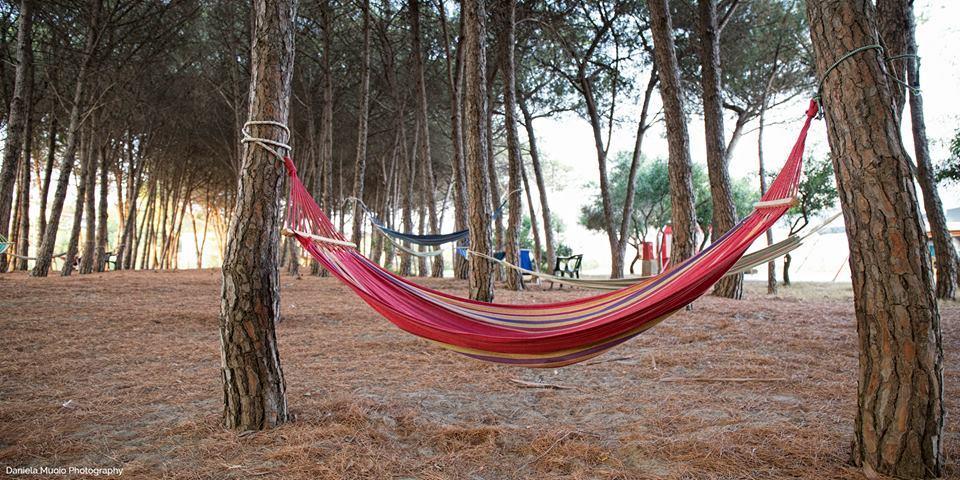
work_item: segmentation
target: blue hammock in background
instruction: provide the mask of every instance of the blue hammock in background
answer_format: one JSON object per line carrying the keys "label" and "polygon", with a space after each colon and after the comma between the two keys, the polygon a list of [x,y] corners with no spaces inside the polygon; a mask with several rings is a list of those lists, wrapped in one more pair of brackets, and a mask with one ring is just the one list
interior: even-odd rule
{"label": "blue hammock in background", "polygon": [[371,220],[374,226],[383,233],[395,239],[423,246],[439,246],[448,243],[459,241],[467,238],[470,230],[466,229],[446,234],[435,234],[419,235],[404,233],[390,228],[382,224],[377,217],[371,214]]}
{"label": "blue hammock in background", "polygon": [[[401,232],[387,227],[381,219],[359,199],[351,197],[346,200],[353,200],[370,216],[372,224],[383,234],[395,239],[422,246],[438,246],[467,239],[469,235],[469,229],[462,230],[444,234],[427,234],[421,235]],[[491,216],[492,220],[500,217],[510,194],[506,194],[505,198]]]}

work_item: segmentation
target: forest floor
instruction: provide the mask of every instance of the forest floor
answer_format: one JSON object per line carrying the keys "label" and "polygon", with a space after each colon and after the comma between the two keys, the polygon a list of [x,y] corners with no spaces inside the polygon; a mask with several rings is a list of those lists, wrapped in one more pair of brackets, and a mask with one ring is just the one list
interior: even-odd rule
{"label": "forest floor", "polygon": [[[416,478],[497,479],[520,478],[728,479],[741,478],[861,478],[847,463],[856,402],[857,339],[849,284],[804,284],[782,289],[779,296],[766,296],[762,285],[749,283],[745,302],[706,297],[647,333],[590,362],[561,369],[534,370],[480,363],[406,334],[382,319],[333,278],[282,276],[283,316],[278,333],[289,406],[297,419],[271,431],[238,433],[220,428],[221,390],[218,330],[219,274],[217,270],[170,272],[127,272],[35,279],[22,274],[0,275],[0,468],[15,467],[122,467],[124,478]],[[960,410],[960,303],[942,304],[947,410]],[[540,302],[590,295],[584,290],[534,290],[523,293],[497,291],[499,301]],[[948,415],[945,445],[951,462],[948,476],[960,474],[960,415]],[[464,283],[452,280],[422,280],[428,285],[464,295]],[[561,388],[528,388],[513,380],[554,385]]]}

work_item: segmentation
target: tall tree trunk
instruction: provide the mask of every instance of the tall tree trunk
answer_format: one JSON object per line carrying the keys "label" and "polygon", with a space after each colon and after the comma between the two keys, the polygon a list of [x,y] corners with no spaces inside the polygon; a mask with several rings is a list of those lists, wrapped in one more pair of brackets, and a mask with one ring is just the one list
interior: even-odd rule
{"label": "tall tree trunk", "polygon": [[61,271],[61,276],[70,276],[74,270],[79,249],[79,242],[82,226],[82,222],[85,209],[85,204],[87,200],[86,192],[89,184],[88,179],[91,174],[91,167],[92,161],[87,144],[89,143],[89,134],[85,132],[83,135],[84,139],[81,142],[81,149],[83,152],[81,159],[81,166],[77,191],[72,228],[65,257],[63,267]]}
{"label": "tall tree trunk", "polygon": [[[466,167],[464,163],[464,150],[463,141],[461,87],[464,69],[462,39],[456,53],[456,60],[451,54],[451,50],[446,16],[444,8],[444,2],[438,2],[443,41],[448,86],[450,98],[451,134],[454,154],[452,164],[454,183],[453,193],[454,199],[455,231],[459,231],[467,228],[467,200],[469,195],[466,183]],[[454,277],[467,280],[469,269],[467,258],[454,252],[453,257]],[[466,244],[462,240],[457,242],[456,247],[462,247]]]}
{"label": "tall tree trunk", "polygon": [[[224,401],[223,420],[226,427],[237,430],[257,430],[274,427],[288,420],[284,378],[280,362],[275,327],[280,319],[279,275],[277,262],[279,238],[280,200],[283,183],[282,161],[255,144],[246,143],[242,162],[243,175],[239,181],[236,207],[231,221],[222,270],[223,284],[221,295],[220,332]],[[294,59],[294,37],[297,0],[255,0],[253,5],[254,21],[251,55],[251,64],[249,120],[268,120],[287,124]],[[251,128],[253,136],[289,143],[283,130],[269,125],[258,125]]]}
{"label": "tall tree trunk", "polygon": [[360,204],[362,200],[364,191],[364,180],[366,165],[370,91],[370,25],[369,0],[362,0],[363,34],[363,41],[361,67],[360,103],[358,114],[358,133],[352,194],[354,198],[352,214],[352,240],[359,248],[362,244],[362,221],[364,217]]}
{"label": "tall tree trunk", "polygon": [[[641,163],[643,142],[646,132],[650,127],[648,120],[650,104],[653,92],[659,80],[655,65],[651,70],[650,75],[645,91],[636,135],[634,148],[629,171],[629,178],[622,210],[618,236],[618,246],[615,253],[619,264],[622,277],[625,254],[629,239],[629,230],[633,215],[638,170]],[[631,274],[633,266],[631,261]]]}
{"label": "tall tree trunk", "polygon": [[30,243],[30,185],[32,169],[33,137],[33,127],[35,118],[34,85],[34,73],[32,49],[28,49],[29,61],[25,62],[29,65],[27,92],[24,97],[26,106],[24,133],[19,183],[18,200],[19,217],[18,230],[14,231],[17,235],[16,249],[23,258],[17,258],[13,260],[15,270],[26,271],[28,267],[28,262]]}
{"label": "tall tree trunk", "polygon": [[[107,213],[108,201],[109,179],[108,174],[109,170],[108,165],[108,154],[106,146],[102,146],[100,156],[99,203],[97,211],[98,215],[97,223],[96,252],[96,271],[101,272],[105,270],[107,261],[108,233],[108,211]],[[118,189],[118,197],[122,196],[122,192]],[[119,264],[119,258],[117,260]]]}
{"label": "tall tree trunk", "polygon": [[[85,193],[86,197],[84,203],[85,213],[84,242],[80,260],[79,274],[92,274],[94,267],[94,258],[96,254],[96,184],[98,168],[100,163],[99,156],[100,149],[98,144],[100,132],[91,128],[89,152],[89,159],[88,170],[86,178],[87,184]],[[92,121],[95,128],[99,127],[98,122]]]}
{"label": "tall tree trunk", "polygon": [[67,139],[56,190],[41,244],[37,254],[37,259],[31,274],[32,276],[43,277],[47,276],[52,263],[54,249],[61,216],[72,171],[75,163],[79,129],[86,74],[97,44],[98,27],[102,0],[91,0],[92,9],[90,23],[86,33],[86,43],[75,86],[69,118]]}
{"label": "tall tree trunk", "polygon": [[[418,106],[417,111],[417,121],[419,125],[420,138],[418,154],[425,185],[423,194],[429,222],[430,232],[434,234],[439,233],[439,225],[435,195],[436,186],[434,176],[429,129],[428,108],[428,103],[424,70],[424,63],[421,43],[420,20],[420,0],[410,0],[410,5],[412,52],[413,56],[416,94]],[[443,255],[434,256],[431,270],[433,277],[441,278],[443,274]]]}
{"label": "tall tree trunk", "polygon": [[[400,149],[402,157],[400,159],[404,166],[404,174],[398,179],[403,182],[402,205],[402,224],[404,232],[412,233],[414,228],[413,218],[416,164],[413,157],[408,151],[402,103],[398,110],[399,128],[402,140]],[[399,254],[400,258],[400,275],[409,276],[413,274],[413,256],[407,253]],[[414,145],[418,141],[419,136],[415,124],[414,139]],[[404,241],[403,245],[409,249],[412,248],[411,243]],[[416,144],[412,150],[416,151]]]}
{"label": "tall tree trunk", "polygon": [[56,113],[51,108],[50,117],[50,126],[48,142],[48,147],[41,184],[39,202],[38,229],[36,242],[38,247],[42,244],[46,228],[47,218],[46,214],[48,197],[56,151],[57,133],[57,125],[58,123]]}
{"label": "tall tree trunk", "polygon": [[579,87],[585,101],[589,120],[591,124],[599,172],[599,182],[604,223],[604,229],[606,233],[611,254],[611,278],[622,278],[624,269],[623,256],[619,255],[620,249],[620,242],[618,236],[618,230],[614,220],[610,184],[607,169],[607,162],[609,143],[605,144],[603,138],[601,113],[594,97],[591,80],[581,75]]}
{"label": "tall tree trunk", "polygon": [[[765,125],[765,116],[774,81],[778,72],[779,66],[780,44],[778,44],[775,52],[774,61],[768,80],[761,98],[760,107],[758,118],[758,132],[757,139],[760,191],[761,197],[766,193],[767,185],[763,144],[763,137]],[[777,294],[776,262],[772,260],[767,264],[767,294]],[[784,281],[787,285],[789,280],[787,274],[790,257],[789,253],[785,255],[784,266]],[[773,236],[772,229],[768,229],[765,233],[766,241],[768,246],[773,244]],[[727,155],[729,161],[729,149]]]}
{"label": "tall tree trunk", "polygon": [[[717,10],[717,0],[698,0],[700,44],[700,57],[702,68],[701,81],[704,117],[707,162],[713,208],[712,225],[712,238],[716,239],[735,226],[737,222],[724,146],[723,106],[721,96],[720,43]],[[713,292],[717,296],[735,299],[742,298],[743,274],[725,276],[715,284]]]}
{"label": "tall tree trunk", "polygon": [[[760,192],[761,198],[766,192],[767,188],[767,184],[763,146],[763,137],[765,121],[766,101],[765,95],[760,109],[757,141],[759,170],[758,173],[760,184]],[[767,294],[777,294],[776,262],[772,260],[767,265]],[[772,229],[768,229],[765,233],[767,246],[773,245],[773,236]],[[789,257],[789,252],[786,256],[784,267],[785,283],[788,281],[786,277],[787,268],[787,264]]]}
{"label": "tall tree trunk", "polygon": [[521,164],[521,174],[526,197],[531,228],[534,241],[534,254],[533,269],[538,271],[541,269],[540,265],[543,260],[543,251],[542,240],[540,232],[540,226],[536,214],[531,188],[531,184],[529,180],[525,165]]}
{"label": "tall tree trunk", "polygon": [[692,166],[686,120],[682,105],[678,62],[674,45],[672,21],[667,0],[650,0],[648,4],[651,15],[651,29],[653,34],[655,61],[661,76],[659,87],[663,103],[667,135],[669,159],[668,166],[672,213],[672,241],[670,263],[673,267],[693,255],[695,248],[695,210],[692,177]]}
{"label": "tall tree trunk", "polygon": [[332,218],[334,214],[333,193],[333,162],[334,84],[331,59],[333,19],[332,0],[324,0],[320,8],[323,25],[323,51],[322,55],[323,75],[323,97],[321,123],[322,139],[321,155],[324,173],[323,178],[323,207]]}
{"label": "tall tree trunk", "polygon": [[[514,56],[515,42],[516,0],[501,0],[502,4],[498,10],[501,25],[499,30],[500,66],[503,89],[504,126],[506,130],[508,161],[508,215],[505,232],[505,242],[504,249],[506,261],[520,266],[519,249],[519,232],[521,224],[522,194],[521,180],[523,167],[516,116],[517,105],[516,98],[515,61]],[[521,290],[523,286],[522,277],[519,271],[512,269],[505,269],[505,287],[510,290]]]}
{"label": "tall tree trunk", "polygon": [[938,191],[929,150],[923,111],[923,97],[919,94],[920,82],[919,61],[916,56],[918,51],[915,35],[915,21],[912,1],[900,0],[904,5],[903,9],[899,10],[904,18],[907,55],[913,55],[907,61],[907,77],[912,88],[909,95],[909,101],[914,150],[917,166],[916,178],[920,186],[924,207],[930,227],[936,260],[936,292],[938,297],[944,299],[956,299],[957,293],[959,268],[957,254],[953,244]]}
{"label": "tall tree trunk", "polygon": [[548,196],[533,123],[533,118],[527,105],[524,95],[519,95],[518,104],[524,119],[524,125],[527,136],[530,158],[538,191],[543,221],[546,257],[541,260],[546,263],[547,269],[552,269],[556,254],[551,210],[549,206]]}
{"label": "tall tree trunk", "polygon": [[[496,66],[495,62],[487,72],[487,82],[486,86],[487,102],[486,116],[485,120],[487,133],[486,144],[486,152],[488,183],[490,191],[490,198],[491,206],[495,213],[503,200],[501,194],[494,150],[493,112],[496,98],[495,91]],[[503,248],[504,231],[503,224],[503,214],[502,209],[499,215],[494,215],[492,219],[493,239],[493,249],[500,252]],[[494,265],[496,280],[502,280],[502,270]]]}
{"label": "tall tree trunk", "polygon": [[[469,232],[470,249],[485,254],[491,254],[490,193],[487,152],[487,139],[486,50],[486,13],[484,0],[465,0],[463,5],[465,81],[464,104],[464,135],[466,172],[470,198],[469,207]],[[470,298],[482,301],[492,301],[494,296],[493,287],[493,271],[491,263],[487,260],[476,256],[470,256]]]}
{"label": "tall tree trunk", "polygon": [[[899,478],[933,478],[943,476],[944,458],[942,446],[944,419],[943,390],[943,354],[939,312],[932,286],[931,267],[907,155],[901,141],[883,54],[875,50],[866,50],[844,60],[824,79],[823,92],[828,136],[850,250],[850,265],[860,346],[858,404],[851,461],[870,475],[874,472]],[[876,12],[871,2],[807,0],[807,10],[818,73],[822,77],[830,66],[854,47],[873,44],[877,33]]]}
{"label": "tall tree trunk", "polygon": [[[23,136],[27,105],[26,103],[29,92],[30,75],[32,60],[32,43],[33,5],[32,0],[21,0],[17,44],[17,63],[13,96],[10,102],[8,122],[6,126],[6,142],[4,148],[2,165],[0,165],[0,237],[7,237],[9,233],[13,196],[15,185],[19,155],[23,145]],[[7,270],[8,255],[0,255],[0,273]]]}

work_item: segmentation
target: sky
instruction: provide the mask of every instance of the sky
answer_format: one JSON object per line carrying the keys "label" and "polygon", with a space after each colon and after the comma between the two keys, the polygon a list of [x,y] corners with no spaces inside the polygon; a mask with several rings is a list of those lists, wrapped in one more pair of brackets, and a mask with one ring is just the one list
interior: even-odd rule
{"label": "sky", "polygon": [[[587,188],[586,182],[599,182],[598,167],[589,123],[573,113],[552,118],[538,119],[535,126],[541,153],[554,163],[555,187],[548,193],[551,209],[565,224],[563,239],[575,252],[584,254],[584,271],[590,274],[609,274],[610,256],[606,234],[588,231],[578,224],[579,209],[596,194],[595,187]],[[956,48],[960,43],[960,28],[955,21],[960,15],[960,3],[955,0],[919,0],[916,5],[918,46],[921,59],[921,84],[931,153],[935,163],[946,157],[948,143],[960,126],[960,104],[957,100],[957,87],[960,76],[960,54]],[[764,151],[768,171],[778,171],[794,142],[801,126],[808,100],[801,98],[768,113],[769,122],[778,124],[766,126],[764,134]],[[818,242],[829,258],[818,258],[818,268],[806,267],[810,275],[798,274],[798,279],[830,280],[846,260],[845,235],[839,234],[834,239],[824,238]],[[752,131],[742,138],[729,163],[732,178],[748,176],[757,181],[757,135]],[[667,157],[667,143],[661,121],[646,134],[643,154],[648,158]],[[692,116],[688,123],[693,161],[705,165],[705,148],[702,117]],[[807,155],[822,158],[829,153],[823,121],[817,121],[811,128],[807,144]],[[619,151],[632,151],[636,124],[627,123],[614,132],[610,150],[612,159]],[[945,209],[960,206],[960,188],[953,186],[939,189]],[[903,137],[908,152],[913,151],[909,120],[904,120]],[[732,116],[725,121],[728,134],[733,122]],[[660,110],[659,99],[655,97],[653,109]],[[785,230],[781,227],[776,238],[784,238]],[[841,274],[838,279],[850,278]]]}

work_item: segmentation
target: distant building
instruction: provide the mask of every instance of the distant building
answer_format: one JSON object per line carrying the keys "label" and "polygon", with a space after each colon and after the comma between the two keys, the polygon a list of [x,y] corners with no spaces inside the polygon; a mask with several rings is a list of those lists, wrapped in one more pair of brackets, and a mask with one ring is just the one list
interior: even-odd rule
{"label": "distant building", "polygon": [[[945,213],[948,231],[949,231],[956,249],[960,251],[960,207],[947,209],[946,208]],[[931,257],[935,257],[932,241],[928,241],[928,246]],[[929,225],[927,224],[928,229],[927,234],[928,238],[932,238],[932,234],[929,230]]]}

